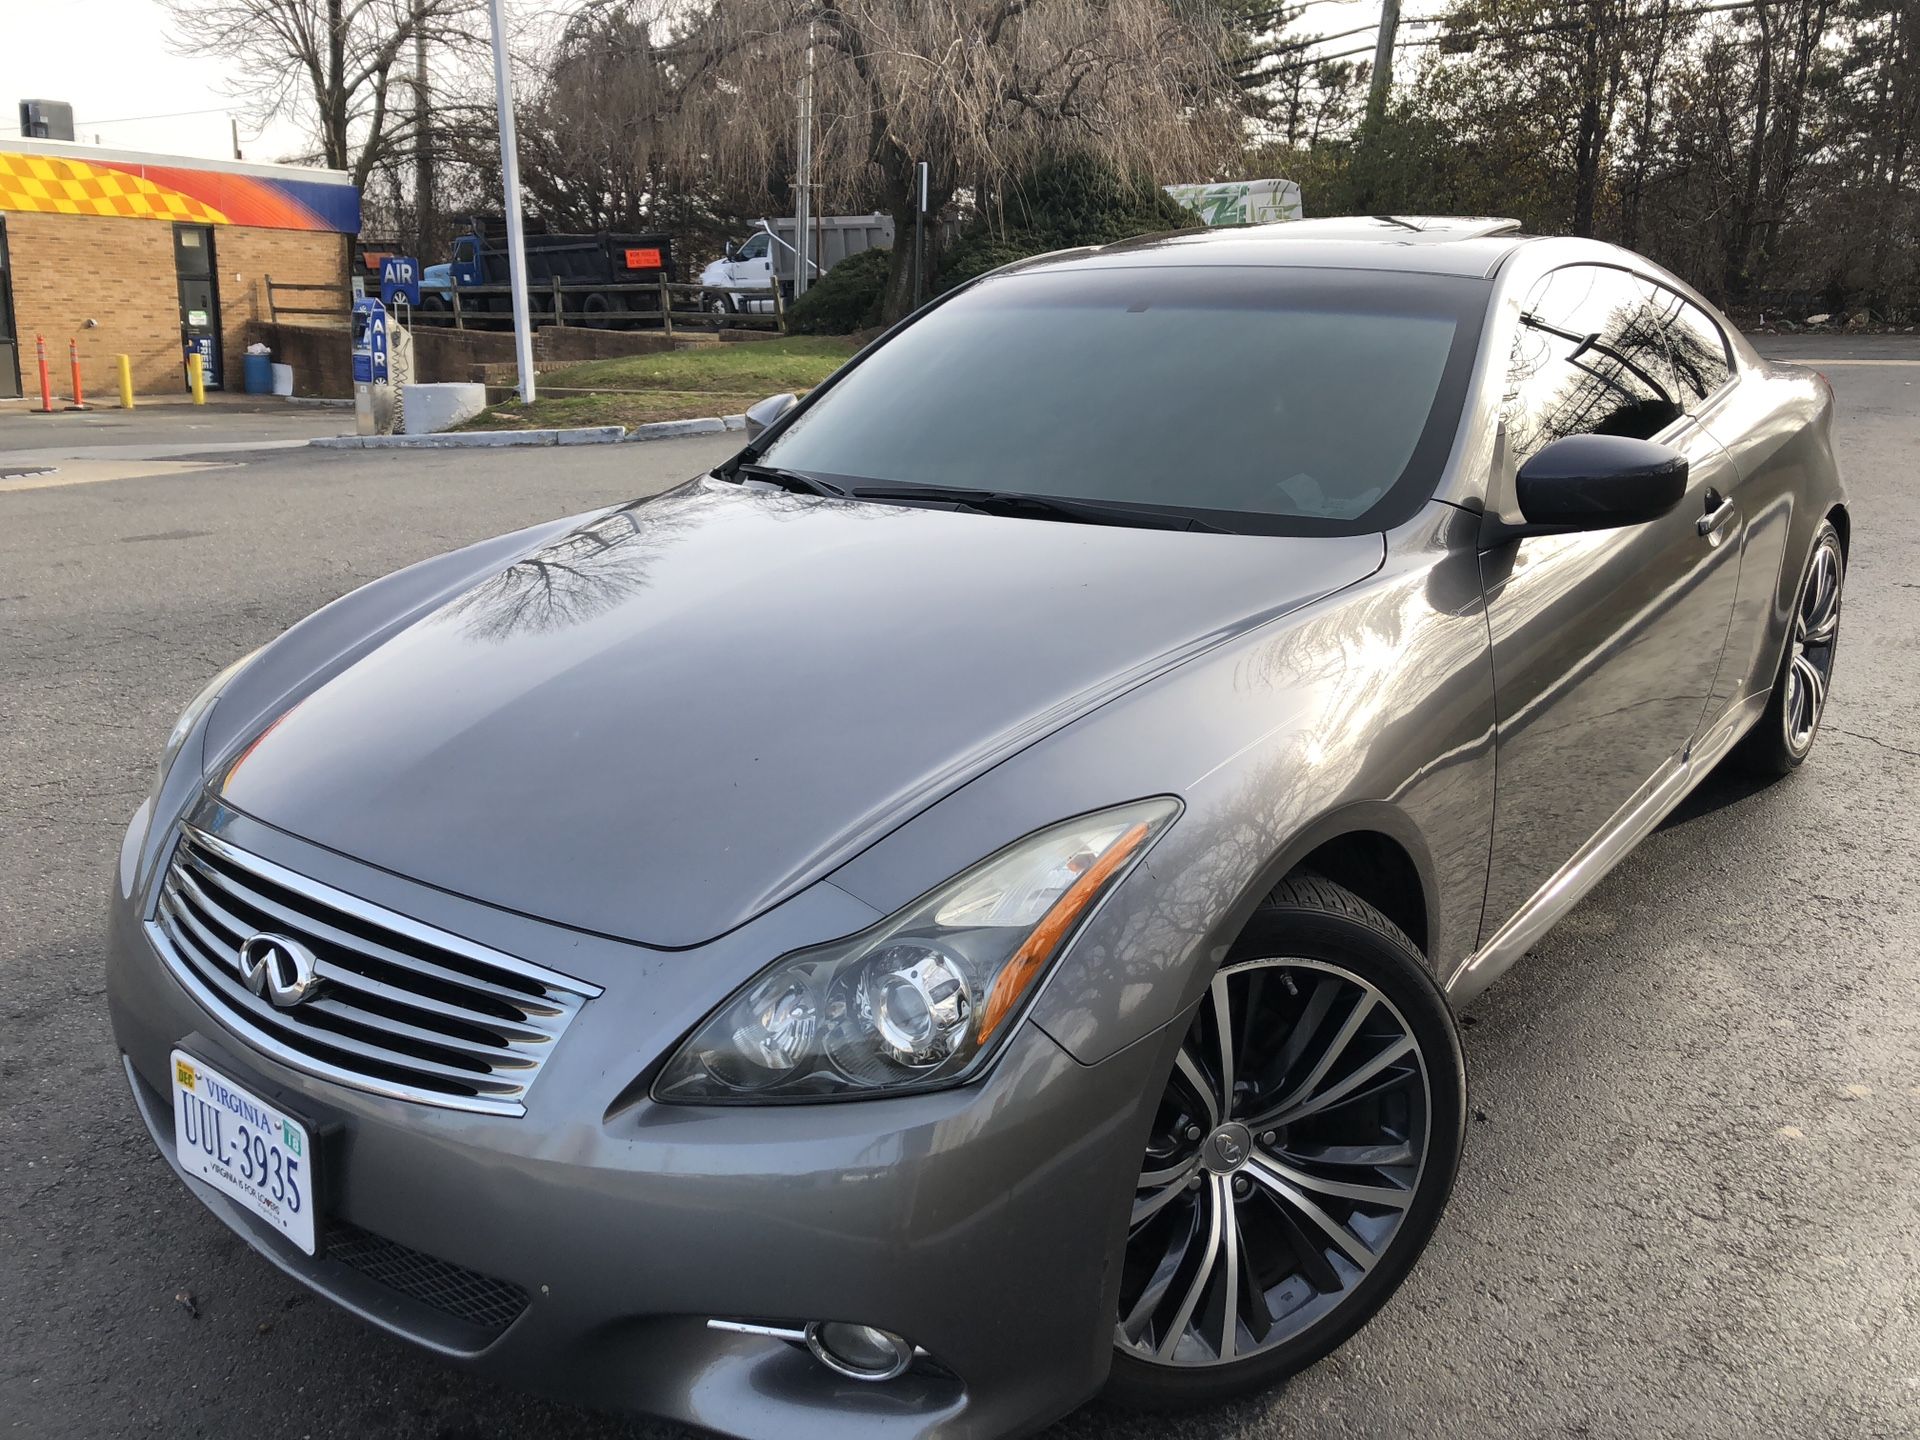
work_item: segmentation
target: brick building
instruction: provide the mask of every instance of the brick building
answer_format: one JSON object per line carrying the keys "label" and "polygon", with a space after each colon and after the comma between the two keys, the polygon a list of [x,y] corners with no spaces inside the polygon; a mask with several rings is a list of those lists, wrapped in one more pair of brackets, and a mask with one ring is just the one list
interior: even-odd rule
{"label": "brick building", "polygon": [[45,140],[0,141],[0,398],[37,386],[34,336],[44,336],[59,392],[65,394],[69,338],[79,341],[84,387],[95,396],[114,392],[116,354],[130,355],[136,392],[152,395],[185,389],[187,348],[201,350],[210,384],[239,390],[248,322],[270,318],[267,283],[337,286],[336,291],[283,294],[282,303],[310,307],[336,304],[345,312],[352,240],[360,226],[360,194],[342,172],[290,166],[172,158]]}

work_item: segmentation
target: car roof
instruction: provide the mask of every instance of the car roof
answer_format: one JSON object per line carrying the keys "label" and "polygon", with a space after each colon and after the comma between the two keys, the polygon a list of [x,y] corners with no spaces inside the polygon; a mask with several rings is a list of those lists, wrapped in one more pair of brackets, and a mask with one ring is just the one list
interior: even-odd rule
{"label": "car roof", "polygon": [[1187,266],[1270,266],[1391,270],[1488,278],[1515,247],[1527,241],[1517,220],[1494,217],[1353,216],[1167,232],[1084,249],[1055,252],[1011,268],[1021,271],[1062,268],[1111,268],[1161,264]]}

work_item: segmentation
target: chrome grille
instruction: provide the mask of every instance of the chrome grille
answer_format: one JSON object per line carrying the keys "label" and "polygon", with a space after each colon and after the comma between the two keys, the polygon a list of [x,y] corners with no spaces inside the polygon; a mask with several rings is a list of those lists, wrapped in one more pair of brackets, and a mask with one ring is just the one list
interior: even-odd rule
{"label": "chrome grille", "polygon": [[[209,1011],[249,1041],[288,1066],[346,1085],[393,1097],[464,1110],[513,1115],[524,1114],[524,1097],[568,1023],[598,988],[350,896],[186,825],[173,854],[148,932],[175,975]],[[239,948],[254,933],[284,934],[312,950],[319,983],[308,999],[283,1009],[252,991],[242,978]]]}

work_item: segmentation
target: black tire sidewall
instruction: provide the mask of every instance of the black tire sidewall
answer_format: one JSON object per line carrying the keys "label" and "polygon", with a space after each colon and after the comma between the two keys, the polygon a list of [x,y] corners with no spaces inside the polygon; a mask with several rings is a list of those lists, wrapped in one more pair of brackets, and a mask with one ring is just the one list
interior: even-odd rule
{"label": "black tire sidewall", "polygon": [[1400,1012],[1419,1045],[1426,1064],[1431,1106],[1426,1163],[1416,1198],[1384,1256],[1344,1303],[1321,1323],[1268,1352],[1228,1365],[1182,1369],[1151,1365],[1116,1347],[1105,1398],[1139,1408],[1172,1408],[1216,1402],[1264,1389],[1322,1359],[1365,1325],[1408,1276],[1430,1240],[1454,1186],[1464,1141],[1467,1101],[1464,1059],[1453,1014],[1416,947],[1374,911],[1369,925],[1319,905],[1288,898],[1286,886],[1253,916],[1221,968],[1255,958],[1296,957],[1337,963],[1376,986]]}

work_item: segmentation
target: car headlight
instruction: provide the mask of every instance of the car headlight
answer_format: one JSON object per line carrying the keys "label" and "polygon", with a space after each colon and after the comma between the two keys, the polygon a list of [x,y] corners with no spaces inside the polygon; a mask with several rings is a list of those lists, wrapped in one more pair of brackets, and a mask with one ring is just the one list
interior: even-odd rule
{"label": "car headlight", "polygon": [[188,738],[198,722],[212,706],[229,680],[257,654],[257,650],[243,656],[219,672],[188,705],[177,720],[168,736],[156,770],[150,797],[156,802],[172,768]]}
{"label": "car headlight", "polygon": [[958,1083],[979,1071],[1013,1028],[1022,1008],[1083,918],[1177,814],[1178,802],[1164,798],[1138,802],[1064,822],[1018,841],[860,935],[782,958],[731,998],[691,1034],[665,1066],[652,1087],[656,1100],[686,1103],[764,1103],[931,1089]]}

